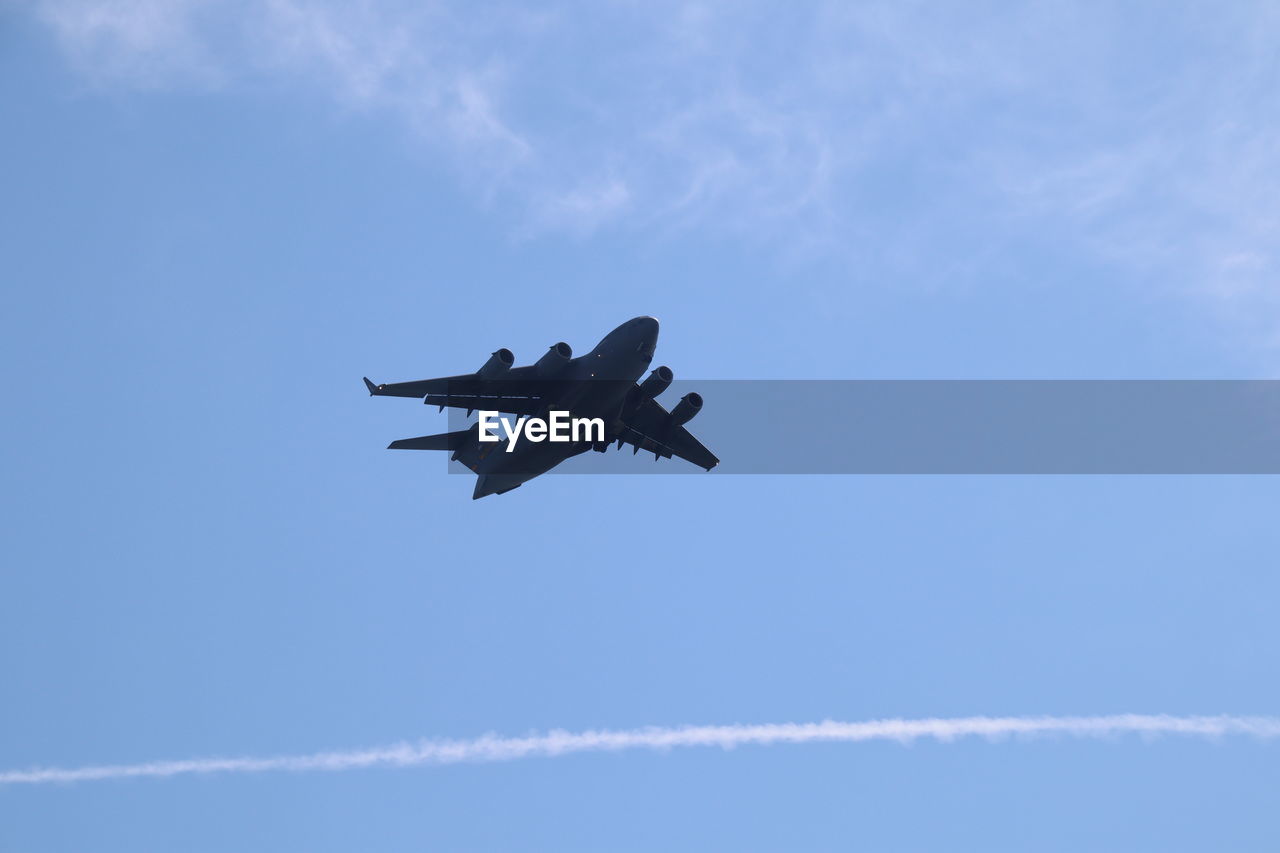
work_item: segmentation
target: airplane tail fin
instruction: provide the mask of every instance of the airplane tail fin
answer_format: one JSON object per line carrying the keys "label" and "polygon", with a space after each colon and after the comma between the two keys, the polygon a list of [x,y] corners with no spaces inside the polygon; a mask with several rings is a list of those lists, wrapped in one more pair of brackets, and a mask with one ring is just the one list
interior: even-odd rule
{"label": "airplane tail fin", "polygon": [[453,432],[403,439],[393,441],[387,449],[434,450],[454,451],[461,447],[472,430],[465,429]]}

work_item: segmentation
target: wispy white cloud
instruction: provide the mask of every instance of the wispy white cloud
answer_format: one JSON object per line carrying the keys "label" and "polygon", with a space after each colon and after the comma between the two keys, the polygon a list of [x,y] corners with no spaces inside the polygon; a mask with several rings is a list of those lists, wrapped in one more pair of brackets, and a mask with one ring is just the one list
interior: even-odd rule
{"label": "wispy white cloud", "polygon": [[738,725],[588,731],[577,733],[561,731],[518,737],[488,735],[470,740],[430,740],[369,749],[269,757],[211,758],[150,762],[138,764],[0,771],[0,784],[68,783],[143,777],[162,778],[189,774],[334,771],[379,767],[403,767],[558,757],[579,753],[707,747],[731,748],[755,745],[890,741],[906,744],[921,740],[948,742],[974,736],[991,740],[1052,737],[1111,738],[1123,735],[1180,736],[1215,739],[1227,736],[1246,736],[1263,739],[1280,738],[1280,717],[1122,715],[1087,717],[970,717],[964,718]]}
{"label": "wispy white cloud", "polygon": [[920,2],[808,3],[787,7],[748,3],[559,3],[532,14],[523,5],[295,0],[42,0],[38,8],[76,64],[95,83],[138,87],[292,85],[331,97],[345,109],[395,117],[454,166],[475,193],[523,234],[559,231],[582,235],[604,228],[737,234],[753,242],[838,248],[886,274],[928,274],[903,267],[942,250],[958,259],[1037,233],[1141,277],[1202,297],[1280,337],[1277,239],[1280,235],[1280,68],[1273,59],[1280,18],[1273,3],[1242,3],[1215,10],[1198,4],[975,3],[949,7]]}
{"label": "wispy white cloud", "polygon": [[581,234],[589,233],[604,221],[622,215],[631,200],[630,190],[623,180],[615,176],[611,176],[601,181],[582,185],[561,193],[548,196],[541,200],[537,216],[531,224],[534,230],[543,229],[565,230]]}
{"label": "wispy white cloud", "polygon": [[38,7],[39,16],[54,29],[70,57],[86,76],[102,84],[125,83],[146,88],[196,84],[211,85],[217,80],[218,70],[214,57],[209,55],[199,19],[208,4],[207,0],[63,0],[55,3],[41,3]]}

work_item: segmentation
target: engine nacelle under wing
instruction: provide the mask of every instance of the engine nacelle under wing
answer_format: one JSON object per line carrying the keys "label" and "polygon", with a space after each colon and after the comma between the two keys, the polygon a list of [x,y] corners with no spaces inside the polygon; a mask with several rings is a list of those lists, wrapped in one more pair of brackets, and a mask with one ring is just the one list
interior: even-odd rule
{"label": "engine nacelle under wing", "polygon": [[509,349],[501,348],[494,352],[481,368],[477,372],[478,376],[488,379],[496,378],[506,373],[514,363],[514,354]]}
{"label": "engine nacelle under wing", "polygon": [[671,421],[675,425],[683,425],[696,416],[703,406],[703,398],[697,392],[690,392],[684,396],[670,414]]}
{"label": "engine nacelle under wing", "polygon": [[641,399],[651,399],[655,398],[666,390],[673,380],[673,373],[669,367],[661,366],[651,372],[639,387]]}
{"label": "engine nacelle under wing", "polygon": [[558,342],[550,347],[548,351],[535,363],[536,371],[539,376],[546,377],[554,377],[564,370],[572,358],[572,349],[566,342]]}

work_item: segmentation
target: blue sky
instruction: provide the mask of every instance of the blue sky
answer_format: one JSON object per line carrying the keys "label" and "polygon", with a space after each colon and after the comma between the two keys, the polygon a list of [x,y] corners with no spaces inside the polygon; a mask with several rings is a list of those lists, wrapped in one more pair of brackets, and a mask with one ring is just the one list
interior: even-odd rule
{"label": "blue sky", "polygon": [[[1268,5],[1085,4],[639,5],[308,4],[107,2],[12,4],[1,13],[3,353],[11,388],[0,433],[6,484],[0,533],[0,769],[360,748],[415,738],[672,725],[997,715],[1273,713],[1277,707],[1276,483],[1265,477],[546,477],[504,497],[471,502],[469,480],[443,474],[438,460],[383,451],[389,439],[434,431],[447,420],[407,400],[369,400],[359,376],[395,381],[474,369],[499,345],[527,360],[561,338],[581,351],[626,317],[653,313],[664,323],[657,358],[686,378],[1273,378],[1280,344],[1275,248],[1280,212],[1278,14]],[[826,744],[623,753],[443,767],[130,780],[0,789],[0,850],[835,849],[1275,849],[1280,784],[1274,743],[1120,737],[1099,741]]]}

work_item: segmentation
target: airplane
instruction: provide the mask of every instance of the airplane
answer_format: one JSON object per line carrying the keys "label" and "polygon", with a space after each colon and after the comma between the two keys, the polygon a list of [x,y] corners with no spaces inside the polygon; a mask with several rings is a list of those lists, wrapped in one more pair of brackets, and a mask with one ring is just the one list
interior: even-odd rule
{"label": "airplane", "polygon": [[660,325],[654,317],[644,316],[631,319],[610,332],[588,353],[574,359],[570,345],[558,341],[534,364],[515,368],[511,350],[498,348],[476,373],[382,385],[363,378],[370,395],[421,398],[425,404],[485,412],[498,412],[546,421],[566,411],[578,419],[601,422],[589,441],[575,429],[572,441],[561,437],[541,442],[530,428],[519,442],[504,423],[508,437],[482,435],[479,422],[468,429],[394,441],[387,448],[450,451],[451,456],[478,475],[472,499],[508,492],[570,458],[591,449],[603,453],[613,444],[654,453],[654,459],[679,457],[710,471],[720,461],[683,426],[701,411],[704,399],[695,392],[687,393],[669,413],[655,398],[669,387],[675,374],[667,366],[656,367],[642,383],[638,381],[653,359]]}

